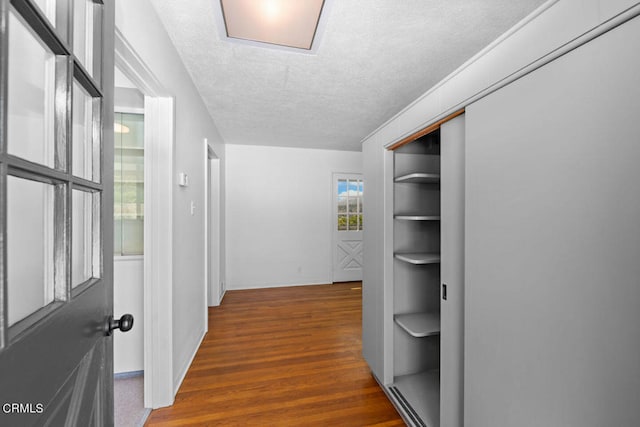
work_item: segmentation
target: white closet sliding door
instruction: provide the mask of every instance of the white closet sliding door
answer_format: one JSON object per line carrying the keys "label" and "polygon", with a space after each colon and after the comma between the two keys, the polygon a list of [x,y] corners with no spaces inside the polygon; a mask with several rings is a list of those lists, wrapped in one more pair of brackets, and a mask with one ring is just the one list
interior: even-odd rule
{"label": "white closet sliding door", "polygon": [[640,48],[640,18],[635,18],[467,108],[466,183],[466,218],[465,419],[475,427],[510,426],[620,426],[636,426],[640,417],[640,362],[640,284]]}

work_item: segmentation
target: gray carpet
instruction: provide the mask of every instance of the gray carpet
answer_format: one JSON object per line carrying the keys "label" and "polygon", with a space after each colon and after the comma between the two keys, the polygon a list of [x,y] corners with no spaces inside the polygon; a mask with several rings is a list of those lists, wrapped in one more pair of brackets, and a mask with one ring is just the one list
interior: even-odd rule
{"label": "gray carpet", "polygon": [[115,418],[115,427],[139,427],[143,425],[151,410],[144,408],[143,394],[144,390],[142,372],[130,374],[119,374],[114,379],[114,396]]}

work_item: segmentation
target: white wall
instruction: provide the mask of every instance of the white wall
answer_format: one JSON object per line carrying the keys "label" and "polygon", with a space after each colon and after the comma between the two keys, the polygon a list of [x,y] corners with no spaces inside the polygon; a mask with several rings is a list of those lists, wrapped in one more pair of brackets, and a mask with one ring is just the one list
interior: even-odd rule
{"label": "white wall", "polygon": [[134,315],[134,327],[128,333],[114,333],[114,373],[119,373],[139,371],[144,370],[143,349],[144,317],[143,312],[143,256],[120,256],[114,258],[114,317],[118,318],[123,314],[128,313]]}
{"label": "white wall", "polygon": [[[174,169],[176,173],[184,172],[189,175],[190,185],[184,188],[176,186],[173,195],[173,328],[173,372],[174,384],[177,389],[205,332],[204,318],[206,308],[204,266],[204,247],[205,243],[204,228],[204,186],[205,172],[204,167],[203,138],[207,138],[220,158],[223,171],[225,166],[225,151],[222,138],[216,128],[198,92],[149,0],[116,1],[116,26],[150,69],[169,95],[175,97],[175,138]],[[195,204],[194,216],[190,212],[191,201]],[[224,201],[224,181],[222,187],[222,197]]]}
{"label": "white wall", "polygon": [[227,289],[233,289],[332,283],[332,172],[362,173],[362,153],[357,152],[237,145],[227,145],[226,150],[226,217]]}

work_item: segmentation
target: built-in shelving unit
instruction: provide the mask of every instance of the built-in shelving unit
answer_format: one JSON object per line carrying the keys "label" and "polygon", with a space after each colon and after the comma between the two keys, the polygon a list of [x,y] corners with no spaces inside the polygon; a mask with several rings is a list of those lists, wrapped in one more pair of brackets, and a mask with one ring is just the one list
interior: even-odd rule
{"label": "built-in shelving unit", "polygon": [[411,336],[418,338],[440,334],[440,317],[439,313],[410,313],[408,314],[398,314],[394,316],[395,322]]}
{"label": "built-in shelving unit", "polygon": [[440,182],[440,174],[430,173],[415,172],[404,175],[395,178],[395,183],[407,183],[430,184],[435,184]]}
{"label": "built-in shelving unit", "polygon": [[406,221],[438,221],[442,218],[438,215],[395,215],[395,219]]}
{"label": "built-in shelving unit", "polygon": [[440,388],[439,383],[440,353],[440,260],[440,136],[438,131],[398,149],[394,153],[394,273],[393,287],[394,299],[394,321],[393,348],[394,356],[393,383],[387,386],[387,393],[409,426],[439,427]]}
{"label": "built-in shelving unit", "polygon": [[440,263],[440,253],[396,253],[395,258],[401,261],[416,265],[435,264]]}
{"label": "built-in shelving unit", "polygon": [[[415,374],[396,377],[394,381],[394,385],[390,387],[391,395],[405,405],[407,414],[404,416],[411,420],[414,425],[431,427],[434,426],[439,426],[440,410],[440,373],[437,369],[430,371],[426,371]],[[411,402],[421,402],[417,405]]]}

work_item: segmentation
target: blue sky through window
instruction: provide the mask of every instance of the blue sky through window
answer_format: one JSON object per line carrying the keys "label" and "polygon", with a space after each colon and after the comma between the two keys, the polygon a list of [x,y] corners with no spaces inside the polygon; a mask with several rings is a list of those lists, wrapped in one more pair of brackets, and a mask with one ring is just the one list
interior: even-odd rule
{"label": "blue sky through window", "polygon": [[358,183],[357,181],[352,181],[342,180],[338,180],[338,196],[346,196],[348,190],[350,196],[357,196],[359,191],[361,193],[363,190],[363,182]]}

